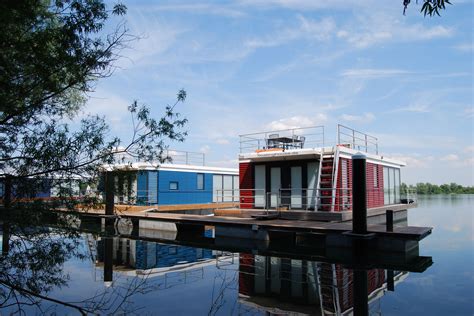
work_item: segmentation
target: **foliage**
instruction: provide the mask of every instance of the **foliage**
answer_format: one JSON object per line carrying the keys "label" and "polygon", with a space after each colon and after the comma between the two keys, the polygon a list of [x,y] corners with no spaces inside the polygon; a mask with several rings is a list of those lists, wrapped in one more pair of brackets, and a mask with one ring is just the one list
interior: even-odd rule
{"label": "foliage", "polygon": [[401,192],[406,194],[407,189],[418,194],[474,194],[474,186],[462,186],[455,183],[445,184],[439,185],[428,183],[418,183],[415,185],[408,185],[402,182],[401,187]]}
{"label": "foliage", "polygon": [[[85,246],[85,235],[78,229],[86,227],[84,220],[73,214],[59,214],[35,208],[23,208],[5,212],[0,212],[0,231],[2,235],[2,252],[0,256],[0,313],[26,315],[32,313],[53,315],[60,314],[55,309],[63,307],[69,312],[74,312],[84,315],[115,314],[126,315],[138,313],[132,302],[133,295],[152,291],[151,286],[147,284],[147,275],[143,278],[134,278],[130,280],[120,280],[117,276],[111,288],[92,292],[82,300],[68,301],[55,298],[53,294],[55,290],[68,287],[70,278],[69,272],[65,270],[65,262],[69,260],[92,260],[91,254]],[[92,237],[111,238],[104,232],[88,227]]]}
{"label": "foliage", "polygon": [[[448,0],[423,0],[423,4],[420,10],[424,15],[426,17],[427,15],[432,16],[436,15],[440,16],[440,11],[446,9],[446,4],[450,4],[452,3]],[[404,8],[403,12],[404,16],[407,8],[411,1],[412,0],[404,0],[403,3]]]}
{"label": "foliage", "polygon": [[129,108],[133,124],[132,141],[125,143],[111,135],[104,117],[84,115],[80,112],[85,104],[87,93],[93,90],[97,80],[111,75],[115,69],[113,65],[122,49],[135,38],[129,35],[124,23],[119,23],[111,33],[105,33],[106,21],[113,16],[120,16],[126,14],[126,7],[119,3],[109,10],[102,0],[64,0],[48,1],[36,0],[14,1],[0,1],[0,86],[0,178],[14,178],[16,196],[31,196],[48,186],[61,183],[60,197],[71,197],[71,189],[61,184],[80,181],[82,188],[96,184],[100,166],[117,162],[117,157],[132,156],[142,160],[164,162],[167,158],[163,154],[167,146],[165,140],[183,141],[186,135],[183,129],[187,121],[174,111],[175,106],[185,100],[186,92],[180,89],[175,104],[166,106],[163,117],[155,119],[147,106],[134,102]]}

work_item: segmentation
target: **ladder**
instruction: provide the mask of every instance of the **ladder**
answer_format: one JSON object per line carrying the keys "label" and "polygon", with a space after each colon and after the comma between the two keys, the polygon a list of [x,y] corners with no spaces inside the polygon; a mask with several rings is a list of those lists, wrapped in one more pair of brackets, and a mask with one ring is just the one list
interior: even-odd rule
{"label": "ladder", "polygon": [[332,153],[326,155],[323,150],[321,154],[320,163],[320,169],[317,189],[319,194],[319,201],[318,210],[323,211],[333,211],[338,210],[335,208],[338,174],[339,154],[339,150],[336,145]]}

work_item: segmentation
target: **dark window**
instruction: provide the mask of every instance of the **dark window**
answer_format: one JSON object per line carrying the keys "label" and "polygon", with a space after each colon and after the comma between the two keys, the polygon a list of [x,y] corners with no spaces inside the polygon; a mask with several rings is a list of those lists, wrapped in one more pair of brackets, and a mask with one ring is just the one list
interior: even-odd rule
{"label": "dark window", "polygon": [[204,190],[204,174],[200,173],[198,173],[197,176],[197,190]]}
{"label": "dark window", "polygon": [[169,190],[177,190],[179,189],[178,182],[174,181],[170,181],[169,184]]}

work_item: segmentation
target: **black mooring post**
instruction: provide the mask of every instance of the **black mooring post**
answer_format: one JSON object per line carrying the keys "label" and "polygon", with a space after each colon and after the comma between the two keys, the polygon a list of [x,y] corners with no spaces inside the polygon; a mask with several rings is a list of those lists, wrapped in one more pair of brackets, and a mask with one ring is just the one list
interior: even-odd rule
{"label": "black mooring post", "polygon": [[2,228],[3,232],[2,239],[2,255],[4,256],[8,255],[9,251],[10,231],[10,224],[6,222],[4,222]]}
{"label": "black mooring post", "polygon": [[395,291],[394,276],[394,271],[392,270],[387,270],[387,290],[390,291]]}
{"label": "black mooring post", "polygon": [[368,316],[368,275],[366,270],[353,269],[353,291],[354,303],[353,310],[355,316]]}
{"label": "black mooring post", "polygon": [[12,181],[11,177],[7,175],[4,179],[4,189],[3,204],[5,209],[7,209],[11,207],[12,186]]}
{"label": "black mooring post", "polygon": [[114,192],[115,188],[114,181],[114,176],[113,172],[105,172],[105,214],[108,215],[114,215]]}
{"label": "black mooring post", "polygon": [[388,232],[392,232],[393,230],[393,220],[394,211],[392,210],[387,210],[386,213],[386,231]]}
{"label": "black mooring post", "polygon": [[358,234],[367,234],[367,206],[366,183],[366,157],[363,153],[358,153],[352,156],[352,190],[353,212],[353,233]]}
{"label": "black mooring post", "polygon": [[104,281],[107,285],[113,282],[113,238],[111,237],[105,237],[104,239],[103,237],[104,243]]}

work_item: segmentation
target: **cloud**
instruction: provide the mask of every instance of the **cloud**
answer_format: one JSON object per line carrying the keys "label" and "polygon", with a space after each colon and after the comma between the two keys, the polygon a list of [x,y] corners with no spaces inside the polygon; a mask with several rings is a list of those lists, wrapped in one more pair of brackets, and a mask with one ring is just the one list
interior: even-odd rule
{"label": "cloud", "polygon": [[368,123],[374,120],[375,119],[375,115],[372,113],[365,113],[362,115],[356,115],[342,114],[340,118],[345,121],[353,122],[357,122]]}
{"label": "cloud", "polygon": [[206,154],[210,154],[209,153],[211,149],[212,148],[208,145],[206,145],[202,146],[199,150],[199,152]]}
{"label": "cloud", "polygon": [[255,38],[245,42],[245,46],[252,49],[280,46],[296,40],[323,41],[329,40],[335,31],[336,25],[332,18],[324,18],[318,21],[306,18],[300,15],[298,18],[298,25],[295,27],[289,27],[279,30],[273,34],[262,38]]}
{"label": "cloud", "polygon": [[441,161],[457,161],[459,160],[459,156],[455,154],[449,154],[445,156],[440,158]]}
{"label": "cloud", "polygon": [[434,157],[430,156],[424,156],[416,154],[415,155],[397,154],[390,154],[392,155],[387,155],[387,157],[405,162],[409,168],[424,168],[429,167],[431,162],[435,160]]}
{"label": "cloud", "polygon": [[369,79],[374,78],[387,77],[403,75],[407,74],[411,74],[412,72],[401,69],[380,69],[362,68],[357,69],[349,69],[341,73],[341,76],[346,77],[364,78]]}
{"label": "cloud", "polygon": [[427,104],[422,104],[416,103],[404,107],[400,107],[393,110],[390,112],[405,112],[422,113],[426,113],[430,112],[429,107]]}
{"label": "cloud", "polygon": [[315,126],[320,125],[327,121],[327,116],[321,113],[316,115],[313,119],[303,116],[294,116],[289,118],[285,118],[273,121],[266,125],[266,130],[280,130],[297,128]]}
{"label": "cloud", "polygon": [[230,141],[228,139],[222,138],[220,138],[216,140],[216,143],[221,145],[225,145],[230,144]]}
{"label": "cloud", "polygon": [[238,3],[242,6],[250,6],[265,9],[272,9],[281,7],[286,9],[297,10],[310,10],[333,9],[344,9],[361,7],[370,5],[373,1],[344,0],[333,0],[329,1],[313,0],[239,0]]}
{"label": "cloud", "polygon": [[241,10],[238,10],[228,5],[221,4],[217,5],[213,5],[209,3],[193,3],[187,4],[184,3],[180,4],[172,4],[152,5],[146,4],[146,11],[170,12],[187,13],[197,14],[214,15],[228,17],[236,18],[245,17],[247,14]]}
{"label": "cloud", "polygon": [[439,25],[433,26],[429,26],[419,23],[413,24],[409,24],[404,20],[400,20],[388,14],[381,11],[365,10],[366,11],[359,15],[357,21],[349,23],[337,32],[337,37],[345,41],[352,46],[360,49],[367,48],[374,45],[389,42],[415,42],[429,40],[437,38],[444,38],[451,37],[455,31],[451,28]]}
{"label": "cloud", "polygon": [[474,151],[474,145],[469,145],[471,146],[466,146],[463,151],[469,153],[473,153]]}
{"label": "cloud", "polygon": [[455,46],[453,47],[457,50],[461,52],[473,52],[474,50],[474,43],[472,42],[465,42],[467,43],[462,43]]}
{"label": "cloud", "polygon": [[474,109],[472,106],[467,108],[464,111],[464,115],[469,118],[470,118],[474,117]]}

